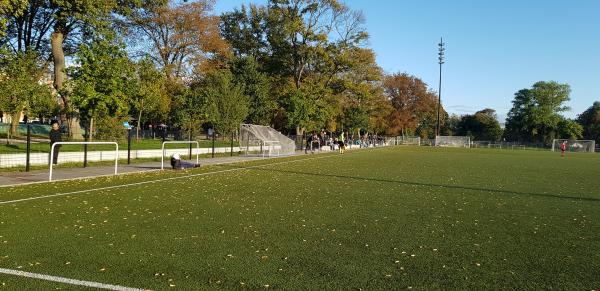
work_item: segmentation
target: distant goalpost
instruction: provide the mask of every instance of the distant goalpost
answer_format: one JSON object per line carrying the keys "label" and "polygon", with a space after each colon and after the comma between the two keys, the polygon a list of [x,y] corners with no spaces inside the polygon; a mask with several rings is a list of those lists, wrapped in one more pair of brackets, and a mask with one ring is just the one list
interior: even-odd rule
{"label": "distant goalpost", "polygon": [[471,144],[470,139],[470,137],[466,136],[436,136],[435,142],[435,146],[438,147],[463,147],[470,148]]}
{"label": "distant goalpost", "polygon": [[49,177],[48,181],[52,181],[53,173],[53,160],[55,149],[57,145],[95,145],[93,144],[102,145],[115,145],[115,152],[114,175],[118,175],[118,167],[119,151],[119,147],[117,142],[56,142],[52,144],[51,148],[49,164]]}
{"label": "distant goalpost", "polygon": [[421,138],[419,137],[399,136],[395,136],[397,137],[392,137],[386,138],[386,144],[389,145],[396,145],[394,146],[401,145],[409,145],[420,146],[421,144]]}
{"label": "distant goalpost", "polygon": [[566,142],[566,151],[573,152],[588,152],[592,153],[595,152],[595,145],[596,145],[594,140],[578,140],[558,139],[554,139],[552,145],[552,151],[561,151],[563,141]]}
{"label": "distant goalpost", "polygon": [[161,170],[164,170],[164,159],[166,154],[166,150],[165,145],[170,144],[196,144],[196,165],[200,164],[199,163],[200,146],[198,141],[164,141],[162,144],[161,148],[162,152],[161,157]]}

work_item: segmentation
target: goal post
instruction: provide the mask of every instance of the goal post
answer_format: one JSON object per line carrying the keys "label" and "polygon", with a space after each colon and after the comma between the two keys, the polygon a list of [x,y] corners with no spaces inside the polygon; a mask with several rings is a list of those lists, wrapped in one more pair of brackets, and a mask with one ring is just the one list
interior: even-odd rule
{"label": "goal post", "polygon": [[[281,145],[279,141],[263,141],[262,144],[262,157],[269,156],[274,156],[278,157],[280,155]],[[274,155],[272,154],[277,153]]]}
{"label": "goal post", "polygon": [[407,145],[420,146],[421,144],[421,138],[419,137],[399,136],[394,136],[396,137],[392,137],[386,138],[386,144],[389,145],[396,145],[394,146],[401,145]]}
{"label": "goal post", "polygon": [[119,146],[117,142],[56,142],[52,144],[51,148],[49,164],[49,177],[48,181],[52,181],[53,173],[53,160],[56,146],[59,145],[115,145],[115,152],[114,175],[118,175],[118,168],[119,150]]}
{"label": "goal post", "polygon": [[588,152],[592,153],[596,151],[595,150],[596,145],[595,140],[579,140],[559,139],[554,139],[552,145],[552,151],[561,151],[563,142],[566,142],[566,151],[573,152]]}
{"label": "goal post", "polygon": [[199,163],[200,145],[198,141],[165,141],[162,143],[161,150],[162,154],[161,155],[161,170],[164,170],[164,159],[166,154],[166,150],[165,146],[168,144],[196,144],[196,164],[200,164]]}
{"label": "goal post", "polygon": [[296,146],[296,142],[274,129],[268,126],[249,124],[241,124],[240,129],[240,151],[247,156],[253,155],[262,157],[271,156],[279,156],[281,155],[286,156],[295,154]]}
{"label": "goal post", "polygon": [[440,147],[463,147],[470,148],[471,144],[470,139],[470,137],[466,136],[436,136],[435,142],[435,146]]}

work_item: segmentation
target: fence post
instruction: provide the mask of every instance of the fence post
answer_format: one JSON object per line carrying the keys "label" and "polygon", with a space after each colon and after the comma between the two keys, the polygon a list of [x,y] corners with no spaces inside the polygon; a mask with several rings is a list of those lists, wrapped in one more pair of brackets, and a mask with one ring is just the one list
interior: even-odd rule
{"label": "fence post", "polygon": [[31,146],[31,124],[29,123],[27,123],[27,137],[26,156],[26,172],[29,172],[30,170],[30,158]]}
{"label": "fence post", "polygon": [[[84,144],[84,168],[87,167],[87,161],[88,145],[86,144]],[[87,143],[89,141],[89,137],[90,131],[89,133],[90,128],[88,128],[88,129],[85,133],[84,139]]]}
{"label": "fence post", "polygon": [[216,157],[215,156],[215,142],[216,132],[214,127],[213,125],[212,132],[212,158]]}
{"label": "fence post", "polygon": [[[192,155],[192,143],[189,143],[189,158],[191,161]],[[192,129],[191,125],[190,125],[188,140],[189,141],[191,142],[192,140]]]}
{"label": "fence post", "polygon": [[[129,127],[128,130],[128,141],[127,158],[127,162],[128,166],[130,164],[131,152],[131,127]],[[117,154],[118,156],[118,151]]]}

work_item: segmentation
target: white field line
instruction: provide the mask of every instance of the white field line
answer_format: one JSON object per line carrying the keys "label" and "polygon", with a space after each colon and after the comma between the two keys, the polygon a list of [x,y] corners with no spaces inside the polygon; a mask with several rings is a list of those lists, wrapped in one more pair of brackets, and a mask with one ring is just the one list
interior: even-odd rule
{"label": "white field line", "polygon": [[0,273],[17,276],[37,279],[56,282],[66,284],[84,286],[86,287],[103,289],[121,291],[142,291],[146,289],[133,288],[95,282],[72,279],[61,277],[28,272],[10,269],[0,268]]}
{"label": "white field line", "polygon": [[6,201],[0,201],[0,205],[9,204],[27,201],[64,196],[107,190],[141,185],[150,184],[167,181],[189,178],[230,172],[249,169],[256,168],[260,168],[270,166],[304,161],[328,158],[334,157],[338,157],[341,155],[327,155],[329,156],[324,156],[286,161],[255,166],[250,166],[231,169],[208,172],[188,175],[166,178],[154,180],[111,186],[89,189],[75,191],[71,192],[46,195]]}

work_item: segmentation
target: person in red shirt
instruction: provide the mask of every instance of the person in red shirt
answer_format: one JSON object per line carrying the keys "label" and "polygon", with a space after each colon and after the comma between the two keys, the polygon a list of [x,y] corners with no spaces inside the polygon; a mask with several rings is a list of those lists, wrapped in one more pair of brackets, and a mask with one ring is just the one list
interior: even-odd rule
{"label": "person in red shirt", "polygon": [[564,140],[561,146],[561,156],[564,157],[565,155],[567,142],[565,141]]}

